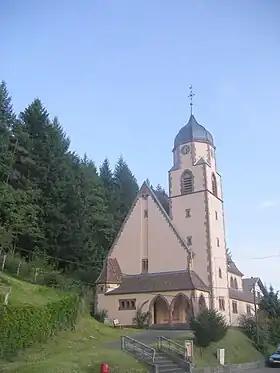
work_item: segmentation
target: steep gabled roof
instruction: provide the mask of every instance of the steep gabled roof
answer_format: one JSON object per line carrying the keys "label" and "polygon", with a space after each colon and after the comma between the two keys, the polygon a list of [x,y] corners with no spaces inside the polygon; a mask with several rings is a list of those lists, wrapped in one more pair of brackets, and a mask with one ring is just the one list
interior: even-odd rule
{"label": "steep gabled roof", "polygon": [[113,290],[106,293],[106,295],[117,294],[126,294],[154,292],[156,293],[168,291],[198,290],[209,292],[209,289],[204,283],[198,276],[195,272],[187,270],[183,270],[181,271],[175,271],[155,273],[151,273],[132,275],[124,275],[122,284],[117,288]]}
{"label": "steep gabled roof", "polygon": [[253,290],[254,284],[256,284],[258,280],[258,278],[253,278],[253,277],[251,278],[246,278],[242,280],[243,286],[243,290],[249,292],[251,292]]}
{"label": "steep gabled roof", "polygon": [[121,284],[123,276],[120,267],[116,258],[108,257],[105,262],[103,266],[103,268],[96,282],[98,284]]}
{"label": "steep gabled roof", "polygon": [[227,264],[228,272],[229,272],[238,276],[243,276],[243,273],[239,270],[229,254],[227,254]]}
{"label": "steep gabled roof", "polygon": [[251,292],[253,290],[254,286],[254,285],[258,285],[263,293],[265,290],[265,288],[261,280],[257,277],[252,277],[250,278],[246,278],[242,280],[243,284],[243,288],[245,292],[246,291]]}
{"label": "steep gabled roof", "polygon": [[139,198],[143,195],[147,195],[151,197],[157,206],[167,222],[183,248],[188,251],[190,251],[189,249],[182,238],[177,231],[172,222],[170,218],[165,210],[162,206],[158,199],[153,191],[146,182],[144,182],[141,187],[128,213],[124,220],[124,221],[114,241],[108,254],[108,256],[110,256],[125,226],[125,225],[129,218]]}

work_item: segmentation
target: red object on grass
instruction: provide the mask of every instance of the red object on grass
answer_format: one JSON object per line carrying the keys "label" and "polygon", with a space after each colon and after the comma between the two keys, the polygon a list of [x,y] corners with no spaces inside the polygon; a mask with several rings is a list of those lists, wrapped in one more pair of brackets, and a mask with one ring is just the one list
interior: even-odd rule
{"label": "red object on grass", "polygon": [[110,369],[108,364],[106,363],[102,363],[100,367],[100,373],[110,373]]}

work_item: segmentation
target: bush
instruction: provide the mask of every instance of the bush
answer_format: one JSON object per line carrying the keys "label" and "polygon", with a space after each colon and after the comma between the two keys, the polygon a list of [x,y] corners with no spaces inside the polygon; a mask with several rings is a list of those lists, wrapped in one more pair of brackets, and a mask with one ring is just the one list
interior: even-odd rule
{"label": "bush", "polygon": [[269,339],[270,343],[274,345],[278,345],[280,342],[280,318],[278,317],[276,317],[269,320],[269,326],[268,324],[269,330]]}
{"label": "bush", "polygon": [[239,319],[239,325],[243,330],[247,337],[254,341],[256,341],[256,324],[255,317],[251,316],[242,315]]}
{"label": "bush", "polygon": [[139,328],[144,328],[148,326],[150,318],[150,313],[149,311],[145,312],[142,312],[141,307],[138,307],[136,311],[136,315],[133,319],[133,324],[137,326]]}
{"label": "bush", "polygon": [[19,277],[24,278],[28,278],[32,276],[30,264],[25,261],[18,253],[13,254],[9,252],[7,253],[2,255],[1,260],[1,266],[4,259],[4,255],[6,255],[5,265],[4,267],[4,271],[14,275],[15,275],[16,277],[18,268],[19,268]]}
{"label": "bush", "polygon": [[34,257],[33,261],[28,261],[23,257],[20,254],[9,251],[10,252],[2,252],[0,258],[0,266],[2,265],[4,258],[4,254],[6,257],[4,271],[8,273],[14,277],[40,285],[44,285],[55,288],[65,291],[74,291],[82,295],[85,285],[84,287],[83,283],[76,278],[71,277],[60,272],[50,263],[46,259],[44,256],[40,256]]}
{"label": "bush", "polygon": [[223,338],[227,334],[228,327],[225,320],[223,316],[215,310],[205,310],[199,314],[196,318],[192,318],[190,324],[191,327],[194,332],[196,344],[201,347],[205,347],[209,346],[211,342],[217,342]]}
{"label": "bush", "polygon": [[92,316],[99,322],[104,323],[104,321],[108,316],[108,311],[105,309],[100,309],[102,310],[97,310]]}
{"label": "bush", "polygon": [[[269,320],[265,318],[262,314],[259,314],[259,319],[258,332],[259,336],[257,339],[257,333],[256,320],[254,316],[250,316],[242,315],[239,319],[239,324],[243,331],[246,335],[254,344],[257,349],[262,353],[266,354],[268,350],[269,344],[274,342],[271,339],[271,334],[270,329],[271,325]],[[277,332],[275,329],[276,337],[276,343],[278,342],[277,337]]]}
{"label": "bush", "polygon": [[76,294],[66,294],[61,300],[49,303],[44,307],[30,305],[21,305],[13,304],[5,306],[6,305],[0,305],[0,356],[4,356],[15,351],[28,347],[37,342],[43,342],[56,333],[61,330],[74,327],[76,319],[78,315],[79,305],[79,299]]}

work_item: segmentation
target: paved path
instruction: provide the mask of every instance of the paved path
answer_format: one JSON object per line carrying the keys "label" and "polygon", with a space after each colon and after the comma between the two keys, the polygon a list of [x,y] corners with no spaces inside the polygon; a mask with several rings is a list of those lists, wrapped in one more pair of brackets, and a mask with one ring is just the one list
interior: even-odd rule
{"label": "paved path", "polygon": [[163,336],[169,339],[174,339],[172,340],[181,339],[188,336],[188,331],[186,330],[156,330],[150,329],[152,330],[144,330],[134,334],[132,337],[138,340],[143,343],[147,344],[151,344],[157,341],[157,337],[159,336]]}
{"label": "paved path", "polygon": [[[131,335],[128,336],[132,338],[133,338],[145,344],[150,345],[157,342],[157,337],[159,336],[163,336],[169,339],[174,339],[172,340],[180,339],[184,336],[188,336],[188,331],[184,330],[154,330],[150,329],[152,330],[142,330]],[[107,347],[114,348],[121,348],[121,341],[115,341],[117,342],[110,343]]]}

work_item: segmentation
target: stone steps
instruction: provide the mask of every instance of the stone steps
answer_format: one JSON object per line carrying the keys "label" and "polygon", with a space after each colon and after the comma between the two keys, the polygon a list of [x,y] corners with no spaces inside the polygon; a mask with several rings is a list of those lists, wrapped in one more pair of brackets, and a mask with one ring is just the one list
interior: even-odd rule
{"label": "stone steps", "polygon": [[168,356],[162,352],[156,352],[155,358],[153,362],[152,359],[151,354],[147,355],[144,354],[140,344],[138,349],[135,345],[133,349],[126,349],[126,351],[131,353],[135,358],[144,362],[151,366],[152,365],[156,365],[158,369],[154,372],[161,373],[185,373],[185,370],[183,369],[169,358],[169,356]]}
{"label": "stone steps", "polygon": [[183,370],[170,359],[164,354],[162,353],[157,353],[155,358],[155,362],[154,362],[158,367],[158,372],[161,373],[184,373],[184,370]]}

